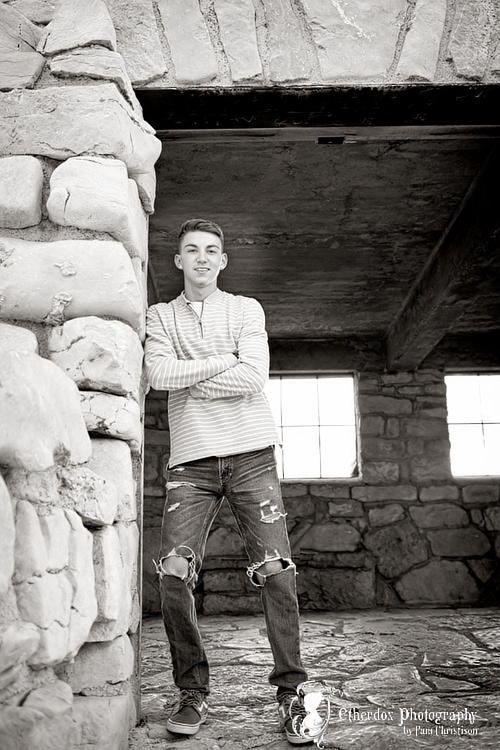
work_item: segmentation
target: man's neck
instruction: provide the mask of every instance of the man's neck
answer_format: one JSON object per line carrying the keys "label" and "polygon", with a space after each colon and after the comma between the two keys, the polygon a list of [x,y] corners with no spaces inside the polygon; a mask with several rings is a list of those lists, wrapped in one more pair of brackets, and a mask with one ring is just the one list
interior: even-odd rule
{"label": "man's neck", "polygon": [[190,285],[185,285],[184,289],[184,293],[187,300],[193,302],[199,302],[203,301],[217,290],[217,285],[210,285],[209,287],[201,288],[194,287]]}

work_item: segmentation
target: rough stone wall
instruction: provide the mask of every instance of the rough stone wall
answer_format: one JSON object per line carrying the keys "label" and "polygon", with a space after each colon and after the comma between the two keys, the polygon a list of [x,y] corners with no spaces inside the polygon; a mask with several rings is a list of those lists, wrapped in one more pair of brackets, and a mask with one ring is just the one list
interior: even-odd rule
{"label": "rough stone wall", "polygon": [[140,535],[142,496],[142,416],[144,396],[142,362],[145,313],[148,213],[152,210],[155,183],[154,166],[161,145],[143,119],[122,57],[116,50],[116,32],[105,2],[64,0],[55,14],[52,1],[0,2],[0,177],[0,744],[3,750],[67,750],[92,747],[111,750],[128,747],[128,730],[136,721],[138,635],[140,620]]}
{"label": "rough stone wall", "polygon": [[[350,480],[318,481],[307,484],[285,480],[282,486],[294,559],[297,564],[299,600],[303,609],[338,609],[420,605],[424,606],[498,604],[500,540],[500,485],[492,479],[453,479],[450,470],[445,384],[443,371],[430,370],[395,374],[361,373],[358,380],[359,442],[362,476]],[[247,580],[245,551],[226,503],[209,537],[205,566],[198,591],[199,603],[205,613],[259,611],[259,594]],[[146,410],[144,607],[152,612],[158,609],[155,577],[149,561],[157,552],[164,498],[164,464],[168,457],[168,435],[165,422],[166,394],[152,391],[148,397]]]}
{"label": "rough stone wall", "polygon": [[[15,78],[19,85],[32,85],[45,65],[39,51],[52,55],[42,77],[47,81],[54,76],[83,75],[114,80],[130,96],[130,80],[135,87],[275,86],[286,85],[400,84],[408,82],[458,83],[472,80],[484,83],[498,83],[500,72],[500,17],[497,0],[299,0],[110,0],[106,0],[112,25],[102,12],[88,13],[81,28],[69,27],[74,3],[66,0],[59,7],[55,0],[0,0],[8,7],[22,13],[35,24],[47,24],[55,15],[60,27],[51,29],[40,47],[32,36],[16,47],[16,60],[12,56],[13,45],[0,53],[0,89]],[[96,44],[82,55],[74,53],[74,47]]]}

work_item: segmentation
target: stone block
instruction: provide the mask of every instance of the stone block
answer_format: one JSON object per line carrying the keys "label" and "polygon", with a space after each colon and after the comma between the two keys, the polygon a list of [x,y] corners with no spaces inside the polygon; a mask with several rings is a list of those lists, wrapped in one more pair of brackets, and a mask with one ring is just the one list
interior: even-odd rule
{"label": "stone block", "polygon": [[349,499],[343,501],[329,502],[328,507],[328,512],[331,517],[359,517],[364,515],[363,506],[357,500],[347,500]]}
{"label": "stone block", "polygon": [[448,450],[445,454],[437,455],[428,448],[427,453],[421,456],[412,457],[410,465],[411,480],[418,484],[424,483],[444,481],[451,479],[451,470]]}
{"label": "stone block", "polygon": [[89,458],[91,446],[81,410],[78,392],[74,384],[56,365],[30,352],[3,352],[0,361],[0,423],[4,426],[0,438],[0,463],[7,466],[18,467],[31,471],[45,470],[57,462],[68,462],[81,463]]}
{"label": "stone block", "polygon": [[481,559],[472,559],[468,560],[468,564],[471,569],[477,578],[485,584],[497,570],[498,566],[496,560],[485,558]]}
{"label": "stone block", "polygon": [[131,106],[138,115],[142,115],[142,109],[133,90],[125,65],[124,59],[121,54],[101,47],[97,48],[89,48],[77,49],[51,57],[49,62],[50,70],[53,75],[64,78],[86,77],[97,80],[110,80],[115,82]]}
{"label": "stone block", "polygon": [[206,558],[216,557],[243,558],[247,558],[243,542],[239,534],[233,529],[227,529],[220,527],[213,530],[209,535],[205,554]]}
{"label": "stone block", "polygon": [[206,615],[217,615],[221,614],[244,615],[262,613],[262,605],[259,595],[251,596],[247,594],[243,596],[237,596],[218,593],[209,593],[203,599],[203,610]]}
{"label": "stone block", "polygon": [[33,503],[48,504],[58,504],[59,496],[59,479],[56,467],[54,466],[46,470],[38,472],[28,471],[21,469],[10,469],[5,472],[5,480],[12,498],[16,500],[28,500]]}
{"label": "stone block", "polygon": [[339,569],[324,569],[301,568],[297,581],[297,592],[301,608],[307,610],[365,609],[375,607],[376,602],[375,593],[375,575],[373,570]]}
{"label": "stone block", "polygon": [[411,517],[420,528],[459,527],[467,526],[469,522],[468,514],[465,510],[456,504],[442,503],[436,503],[423,506],[425,507],[414,506],[409,509]]}
{"label": "stone block", "polygon": [[135,610],[137,583],[136,579],[139,543],[138,529],[135,524],[126,525],[118,524],[112,527],[107,527],[94,532],[94,564],[96,579],[96,591],[98,606],[98,614],[88,638],[88,642],[108,641],[133,630],[138,614]]}
{"label": "stone block", "polygon": [[38,353],[38,341],[36,335],[31,331],[23,327],[0,322],[0,350],[18,351],[20,350]]}
{"label": "stone block", "polygon": [[73,697],[70,686],[61,681],[55,681],[31,691],[21,706],[6,706],[0,714],[0,734],[2,738],[2,750],[69,750],[76,746],[75,724],[72,711]]}
{"label": "stone block", "polygon": [[40,29],[27,18],[22,12],[4,3],[0,4],[0,48],[4,52],[12,51],[33,52],[37,47],[42,33]]}
{"label": "stone block", "polygon": [[80,395],[83,414],[88,431],[92,433],[97,433],[128,441],[133,452],[140,451],[142,440],[142,430],[140,408],[137,402],[129,398],[90,391],[82,391]]}
{"label": "stone block", "polygon": [[123,570],[123,563],[121,558],[119,540],[116,528],[110,526],[96,530],[93,534],[93,558],[94,562],[96,595],[98,607],[97,622],[115,622],[118,618],[120,606],[120,599],[122,595],[129,596],[128,592],[124,591]]}
{"label": "stone block", "polygon": [[406,501],[417,500],[417,488],[412,485],[400,484],[402,485],[376,486],[361,486],[352,488],[352,494],[354,498],[358,499],[362,502],[369,502]]}
{"label": "stone block", "polygon": [[30,19],[35,24],[45,25],[50,22],[53,16],[55,7],[57,0],[11,0],[10,5]]}
{"label": "stone block", "polygon": [[9,91],[14,89],[27,88],[32,88],[40,76],[45,63],[44,57],[38,53],[33,51],[25,51],[14,50],[0,53],[0,91]]}
{"label": "stone block", "polygon": [[46,667],[54,667],[65,661],[72,656],[69,649],[69,629],[68,625],[62,625],[57,621],[54,620],[45,628],[40,629],[40,642],[36,652],[29,660],[29,665],[34,669],[42,669]]}
{"label": "stone block", "polygon": [[310,73],[307,50],[298,18],[296,16],[290,0],[264,0],[268,36],[270,79],[275,83],[280,83],[306,79]]}
{"label": "stone block", "polygon": [[[35,157],[23,155],[0,158],[0,228],[23,228],[36,225],[41,221],[42,207],[43,172],[41,164]],[[9,263],[10,255],[9,250],[0,250],[0,257],[3,262]],[[3,252],[8,253],[7,257],[3,259]]]}
{"label": "stone block", "polygon": [[40,638],[40,634],[37,628],[34,624],[21,621],[17,621],[0,630],[0,682],[6,671],[25,663],[36,650],[38,646]]}
{"label": "stone block", "polygon": [[148,213],[154,213],[154,202],[156,194],[156,171],[152,166],[148,173],[136,173],[134,177],[144,209]]}
{"label": "stone block", "polygon": [[484,521],[483,511],[477,508],[472,508],[470,511],[470,515],[472,523],[480,528],[484,526],[485,522]]}
{"label": "stone block", "polygon": [[79,738],[75,744],[78,749],[85,750],[127,750],[129,733],[135,724],[137,719],[134,701],[131,693],[109,697],[75,696],[73,704],[73,718],[79,729]]}
{"label": "stone block", "polygon": [[39,516],[39,522],[47,553],[47,563],[46,570],[50,573],[55,573],[67,568],[69,561],[69,545],[71,528],[63,509],[59,507],[52,507],[49,514],[45,514]]}
{"label": "stone block", "polygon": [[144,304],[131,259],[121,243],[113,241],[83,240],[71,240],[51,242],[34,242],[5,237],[0,237],[0,250],[4,259],[0,289],[2,299],[0,317],[43,322],[52,326],[60,324],[66,320],[90,315],[116,317],[130,324],[141,336],[144,332]]}
{"label": "stone block", "polygon": [[100,643],[87,643],[82,646],[72,663],[65,666],[58,671],[58,675],[70,684],[74,694],[82,693],[86,689],[127,681],[131,676],[134,668],[134,651],[127,635],[117,637],[112,641]]}
{"label": "stone block", "polygon": [[363,461],[362,466],[362,477],[364,481],[371,484],[388,483],[396,483],[400,481],[400,468],[398,463],[393,461]]}
{"label": "stone block", "polygon": [[2,542],[0,545],[0,597],[5,596],[10,585],[15,566],[15,529],[14,518],[11,499],[5,483],[0,473],[0,527],[2,530]]}
{"label": "stone block", "polygon": [[95,576],[93,562],[93,537],[91,532],[85,529],[79,516],[73,511],[67,509],[65,513],[71,528],[69,551],[69,561],[67,575],[73,587],[73,595],[70,615],[68,645],[68,654],[73,657],[87,639],[98,611],[95,590]]}
{"label": "stone block", "polygon": [[117,47],[125,61],[127,72],[134,86],[138,86],[154,80],[165,74],[167,70],[156,20],[151,0],[107,0],[107,5],[116,31]]}
{"label": "stone block", "polygon": [[448,50],[449,56],[453,62],[457,75],[467,79],[481,80],[486,72],[490,50],[496,43],[498,36],[498,9],[496,3],[489,0],[471,3],[466,0],[458,0],[453,20]]}
{"label": "stone block", "polygon": [[104,320],[92,316],[74,319],[51,331],[48,340],[49,357],[83,390],[100,390],[118,395],[133,396],[138,400],[142,371],[143,350],[139,338],[130,327],[119,321]]}
{"label": "stone block", "polygon": [[75,511],[79,515],[86,526],[99,527],[112,524],[115,520],[118,507],[118,489],[116,485],[95,472],[88,465],[75,467],[65,467],[61,469],[60,474],[61,483],[59,489],[60,503],[64,508]]}
{"label": "stone block", "polygon": [[332,484],[311,484],[310,491],[311,496],[321,498],[330,499],[349,498],[349,488],[344,485],[339,486]]}
{"label": "stone block", "polygon": [[90,154],[113,157],[124,161],[131,177],[145,173],[149,176],[154,170],[154,165],[161,151],[161,142],[154,136],[152,128],[136,115],[113,83],[88,86],[51,87],[35,90],[18,90],[1,95],[0,124],[0,154],[37,154],[60,160],[79,155]]}
{"label": "stone block", "polygon": [[340,5],[320,0],[303,0],[303,6],[317,47],[322,79],[328,81],[358,80],[363,81],[384,80],[392,63],[400,29],[401,19],[404,15],[405,5],[404,0],[391,0],[383,3],[354,0],[344,7]]}
{"label": "stone block", "polygon": [[472,484],[463,487],[462,493],[463,503],[466,507],[484,507],[498,502],[500,494],[500,489],[499,485],[487,484]]}
{"label": "stone block", "polygon": [[[138,524],[133,522],[131,523],[117,523],[116,527],[119,539],[121,555],[123,562],[126,580],[131,596],[131,605],[130,610],[124,610],[124,616],[127,621],[127,626],[126,631],[129,633],[136,633],[141,623],[142,617],[139,584],[139,560],[140,534]],[[112,638],[117,637],[113,633]]]}
{"label": "stone block", "polygon": [[360,420],[360,433],[363,438],[366,436],[381,436],[384,434],[385,426],[385,419],[381,416],[363,416]]}
{"label": "stone block", "polygon": [[463,562],[443,560],[444,561],[432,561],[424,567],[413,570],[402,576],[400,580],[395,583],[395,587],[400,597],[406,604],[419,605],[441,605],[472,604],[479,598],[479,589],[475,580]]}
{"label": "stone block", "polygon": [[20,583],[15,586],[17,601],[20,614],[25,621],[34,623],[38,628],[47,629],[54,621],[66,628],[69,624],[70,611],[72,600],[72,588],[65,573],[51,574],[47,573],[42,576],[33,577]]}
{"label": "stone block", "polygon": [[370,526],[385,526],[403,519],[405,514],[402,506],[398,504],[391,504],[381,508],[371,508],[368,513],[369,519]]}
{"label": "stone block", "polygon": [[262,67],[258,47],[256,29],[255,8],[251,0],[241,0],[236,4],[229,0],[215,0],[214,5],[218,20],[221,38],[230,68],[232,80],[236,82],[262,76]]}
{"label": "stone block", "polygon": [[146,216],[141,204],[136,183],[129,179],[125,163],[119,160],[92,156],[83,156],[68,159],[55,169],[50,179],[50,194],[47,201],[47,208],[51,221],[59,225],[76,227],[109,233],[124,245],[131,257],[137,257],[144,261],[147,257],[148,226]]}
{"label": "stone block", "polygon": [[377,566],[381,574],[387,578],[394,578],[407,571],[415,565],[424,562],[428,559],[427,547],[425,541],[411,521],[405,520],[390,526],[387,526],[375,531],[370,531],[365,534],[364,539],[365,547],[372,552],[377,561]]}
{"label": "stone block", "polygon": [[419,497],[422,502],[429,502],[443,500],[457,500],[459,497],[459,488],[455,485],[436,485],[438,486],[421,487],[419,493]]}
{"label": "stone block", "polygon": [[177,80],[179,84],[197,84],[206,83],[214,79],[218,74],[217,62],[206,25],[197,0],[158,0],[158,6],[171,52]]}
{"label": "stone block", "polygon": [[500,531],[500,507],[496,506],[497,507],[489,507],[485,510],[485,514],[486,528],[490,530]]}
{"label": "stone block", "polygon": [[431,546],[432,552],[436,555],[444,557],[466,557],[481,556],[487,553],[490,549],[491,545],[486,535],[481,531],[474,527],[465,527],[467,528],[433,531],[429,531],[428,536]]}
{"label": "stone block", "polygon": [[362,442],[362,454],[365,459],[374,460],[398,459],[404,456],[405,452],[405,443],[401,440],[393,440],[381,438],[375,438],[365,437]]}
{"label": "stone block", "polygon": [[66,0],[57,5],[51,21],[46,28],[39,43],[39,50],[46,55],[52,55],[58,52],[78,47],[96,44],[116,51],[116,36],[114,27],[104,0],[86,0],[85,4],[77,0]]}
{"label": "stone block", "polygon": [[104,438],[97,438],[92,440],[92,455],[86,466],[110,483],[115,485],[117,489],[117,498],[118,502],[115,521],[131,521],[136,519],[137,515],[135,492],[135,486],[130,449],[126,443],[122,441]]}
{"label": "stone block", "polygon": [[335,523],[326,523],[322,524],[313,524],[302,538],[300,542],[300,546],[301,550],[312,550],[320,552],[331,552],[354,551],[358,548],[360,541],[360,536],[359,531],[349,524]]}
{"label": "stone block", "polygon": [[404,437],[411,438],[421,438],[427,440],[448,439],[448,426],[446,420],[419,418],[421,419],[403,418],[401,422],[402,433]]}
{"label": "stone block", "polygon": [[362,416],[369,414],[377,414],[391,416],[399,415],[404,416],[412,413],[412,401],[402,398],[396,398],[388,396],[376,395],[362,395],[359,396],[359,408]]}
{"label": "stone block", "polygon": [[21,500],[17,502],[15,516],[15,558],[14,583],[19,583],[30,580],[34,577],[41,577],[47,572],[48,560],[46,545],[35,508],[29,501]]}
{"label": "stone block", "polygon": [[203,575],[203,587],[204,593],[230,593],[242,595],[246,592],[246,582],[248,579],[245,572],[241,571],[229,571],[223,570],[221,571],[205,571]]}
{"label": "stone block", "polygon": [[410,384],[414,381],[413,374],[409,372],[401,372],[381,374],[380,378],[380,382],[382,386],[402,386]]}

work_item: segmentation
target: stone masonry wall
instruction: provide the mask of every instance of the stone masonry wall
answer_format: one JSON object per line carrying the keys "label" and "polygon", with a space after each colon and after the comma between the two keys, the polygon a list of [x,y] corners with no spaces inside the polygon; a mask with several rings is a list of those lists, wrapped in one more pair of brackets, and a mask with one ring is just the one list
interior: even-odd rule
{"label": "stone masonry wall", "polygon": [[140,619],[140,543],[142,496],[142,416],[144,397],[142,362],[145,317],[148,214],[152,209],[155,184],[154,164],[161,145],[143,119],[123,59],[116,49],[116,31],[105,2],[64,0],[51,20],[54,2],[0,2],[0,177],[0,745],[3,750],[127,749],[129,728],[136,722],[138,638]]}
{"label": "stone masonry wall", "polygon": [[[500,586],[500,485],[493,479],[454,479],[450,473],[445,383],[443,371],[430,370],[395,374],[361,373],[358,380],[359,435],[361,477],[348,480],[306,482],[283,481],[282,487],[293,554],[299,573],[297,580],[300,606],[304,609],[341,609],[389,606],[497,605]],[[198,604],[206,614],[260,611],[259,592],[247,581],[245,551],[226,503],[209,536],[206,560],[198,589]],[[164,497],[164,466],[168,456],[168,433],[166,429],[166,394],[150,391],[146,408],[144,606],[147,611],[158,611],[157,587],[150,559],[157,554]]]}
{"label": "stone masonry wall", "polygon": [[[57,27],[52,26],[40,46],[27,20],[21,22],[30,32],[22,45],[8,47],[0,52],[0,91],[6,85],[32,85],[44,68],[42,78],[49,86],[54,77],[81,75],[114,80],[130,97],[130,80],[135,87],[162,88],[253,86],[316,86],[349,84],[456,83],[466,82],[497,83],[500,75],[500,17],[497,0],[319,0],[135,0],[106,0],[109,17],[101,9],[93,15],[90,9],[80,27],[70,25],[76,0],[0,0],[7,8],[20,12],[37,25],[56,19]],[[40,51],[51,56],[46,66]],[[85,47],[85,53],[75,53],[75,47]],[[85,3],[91,10],[99,4]]]}

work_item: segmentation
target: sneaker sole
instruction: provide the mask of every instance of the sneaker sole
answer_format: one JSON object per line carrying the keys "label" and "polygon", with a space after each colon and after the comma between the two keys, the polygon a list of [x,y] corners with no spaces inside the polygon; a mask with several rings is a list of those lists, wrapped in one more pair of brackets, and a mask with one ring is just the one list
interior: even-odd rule
{"label": "sneaker sole", "polygon": [[313,744],[313,740],[311,739],[299,737],[298,735],[292,734],[285,732],[287,740],[290,744],[297,745]]}
{"label": "sneaker sole", "polygon": [[168,719],[166,725],[167,730],[171,732],[176,734],[193,735],[197,733],[201,726],[201,725],[205,723],[208,717],[203,717],[198,724],[186,724],[176,723]]}

